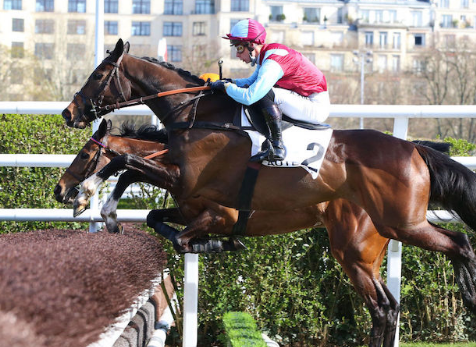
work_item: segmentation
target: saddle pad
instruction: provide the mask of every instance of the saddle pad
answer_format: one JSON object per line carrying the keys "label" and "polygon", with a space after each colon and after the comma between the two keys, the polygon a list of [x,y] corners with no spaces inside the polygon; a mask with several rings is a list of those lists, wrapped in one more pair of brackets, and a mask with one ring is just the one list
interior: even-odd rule
{"label": "saddle pad", "polygon": [[[261,164],[272,167],[302,167],[310,173],[313,179],[317,178],[328,146],[332,135],[333,130],[329,128],[321,130],[309,130],[294,126],[283,131],[283,139],[286,154],[283,161],[263,161]],[[251,155],[255,154],[261,149],[261,145],[266,139],[262,134],[254,130],[248,130],[252,127],[243,110],[241,113],[241,125],[248,134],[252,142]]]}

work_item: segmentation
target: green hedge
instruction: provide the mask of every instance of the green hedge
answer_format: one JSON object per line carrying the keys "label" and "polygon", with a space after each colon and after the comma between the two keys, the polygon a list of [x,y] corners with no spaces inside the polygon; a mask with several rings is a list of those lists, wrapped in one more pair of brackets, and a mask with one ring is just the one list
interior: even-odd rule
{"label": "green hedge", "polygon": [[[325,229],[311,229],[283,235],[243,239],[249,249],[238,253],[200,255],[199,319],[199,345],[221,345],[216,341],[223,333],[222,318],[227,311],[249,312],[257,322],[259,330],[284,345],[314,346],[322,343],[327,346],[359,346],[367,343],[371,325],[368,312],[339,265],[330,254],[328,237]],[[443,255],[403,246],[401,337],[403,341],[441,341],[476,340],[476,322],[464,309],[455,281],[452,267]],[[0,120],[0,153],[41,153],[76,154],[91,134],[90,130],[67,129],[61,116],[17,115],[3,115]],[[21,207],[36,208],[59,208],[63,206],[55,201],[52,191],[64,169],[46,168],[2,168],[0,176],[0,207],[5,208]],[[52,227],[63,228],[80,227],[86,229],[87,225],[59,223],[22,223],[0,222],[1,232],[21,231]],[[168,266],[179,281],[183,275],[183,258],[176,255],[169,243],[165,241],[168,251]],[[127,201],[128,207],[157,208],[157,195],[153,193],[142,198]],[[447,139],[455,143],[454,156],[474,150],[475,146],[458,140]],[[172,332],[168,344],[180,346],[179,337]],[[450,224],[448,229],[466,231],[461,225]],[[476,245],[475,232],[469,232],[472,244]],[[382,274],[385,278],[385,266],[382,266]]]}
{"label": "green hedge", "polygon": [[[77,154],[91,135],[91,130],[79,130],[66,127],[63,118],[59,115],[52,116],[46,115],[8,115],[2,114],[0,118],[0,153],[5,154]],[[66,208],[61,204],[56,202],[53,192],[54,187],[64,171],[64,168],[54,168],[0,167],[0,208]],[[56,227],[73,228],[86,227],[86,224],[74,223],[21,222],[20,222],[0,222],[0,233],[23,231]]]}

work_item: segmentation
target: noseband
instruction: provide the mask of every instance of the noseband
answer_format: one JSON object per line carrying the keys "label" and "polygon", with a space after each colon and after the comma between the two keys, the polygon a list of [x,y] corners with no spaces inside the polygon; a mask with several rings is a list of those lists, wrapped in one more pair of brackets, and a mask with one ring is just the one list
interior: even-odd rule
{"label": "noseband", "polygon": [[[82,117],[86,117],[89,121],[93,121],[100,118],[103,114],[101,113],[102,109],[107,111],[107,108],[102,107],[102,105],[107,87],[113,82],[116,88],[119,92],[119,94],[116,98],[116,104],[118,104],[122,101],[126,101],[126,99],[121,83],[120,84],[119,67],[124,56],[124,52],[116,62],[108,60],[107,59],[103,61],[104,63],[111,64],[113,67],[108,76],[106,81],[103,85],[100,91],[96,102],[91,98],[86,97],[81,90],[76,93],[73,98],[73,102],[80,111]],[[82,109],[77,100],[77,96],[79,96],[83,105],[87,105],[88,98],[91,105],[91,109],[86,115],[85,109]]]}

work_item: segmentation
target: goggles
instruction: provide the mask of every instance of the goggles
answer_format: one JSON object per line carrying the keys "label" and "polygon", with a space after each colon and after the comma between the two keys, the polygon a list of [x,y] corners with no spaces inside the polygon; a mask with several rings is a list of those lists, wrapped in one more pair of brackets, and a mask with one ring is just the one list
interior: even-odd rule
{"label": "goggles", "polygon": [[235,47],[238,54],[239,54],[243,53],[246,47],[243,45],[236,45]]}

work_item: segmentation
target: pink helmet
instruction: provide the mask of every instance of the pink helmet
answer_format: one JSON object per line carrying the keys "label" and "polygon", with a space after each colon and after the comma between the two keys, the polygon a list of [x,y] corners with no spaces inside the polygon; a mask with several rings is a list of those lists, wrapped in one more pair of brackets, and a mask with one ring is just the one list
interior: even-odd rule
{"label": "pink helmet", "polygon": [[222,38],[239,41],[244,41],[259,44],[264,44],[266,37],[266,31],[264,27],[260,23],[255,20],[251,19],[246,19],[240,21],[234,25],[232,29],[230,34],[226,34],[226,37]]}

